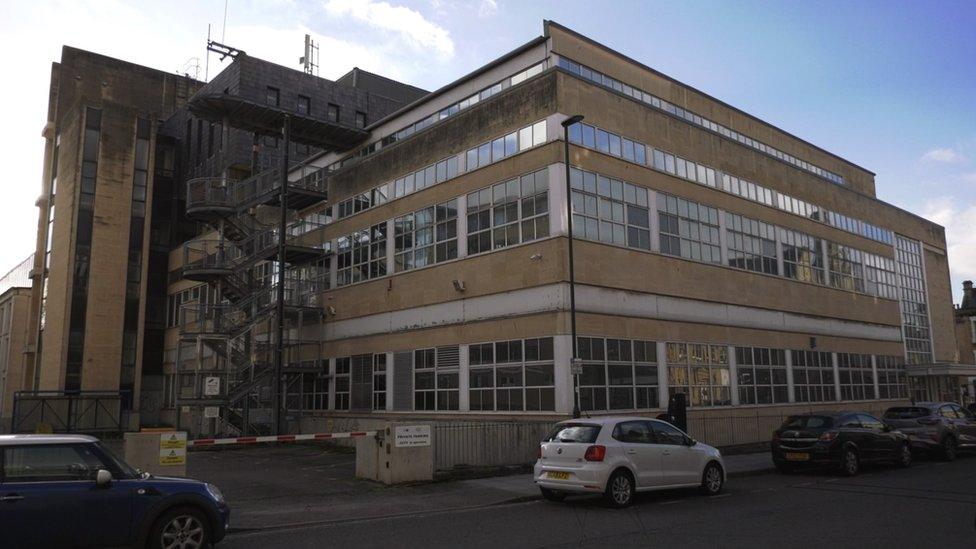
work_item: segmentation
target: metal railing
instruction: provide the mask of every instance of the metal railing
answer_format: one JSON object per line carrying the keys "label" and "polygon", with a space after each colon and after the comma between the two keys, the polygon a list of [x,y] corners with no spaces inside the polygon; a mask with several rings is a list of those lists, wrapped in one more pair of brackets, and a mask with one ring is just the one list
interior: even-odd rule
{"label": "metal railing", "polygon": [[536,458],[540,443],[553,428],[555,422],[529,422],[523,421],[501,422],[469,422],[438,422],[433,424],[434,436],[434,454],[435,469],[441,470],[464,466],[482,466],[521,465],[532,463]]}
{"label": "metal railing", "polygon": [[230,191],[236,183],[220,177],[200,177],[187,180],[186,209],[191,210],[202,207],[211,208],[233,208],[236,206],[231,199]]}
{"label": "metal railing", "polygon": [[120,433],[126,430],[126,422],[122,407],[123,402],[130,398],[127,392],[82,391],[75,393],[68,393],[56,391],[19,391],[14,394],[13,414],[10,432],[17,433],[45,432],[64,433]]}

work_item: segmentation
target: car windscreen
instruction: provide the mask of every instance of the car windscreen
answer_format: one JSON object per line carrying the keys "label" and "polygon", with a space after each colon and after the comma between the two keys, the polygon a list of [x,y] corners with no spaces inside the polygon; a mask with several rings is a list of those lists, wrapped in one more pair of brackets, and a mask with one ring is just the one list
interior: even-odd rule
{"label": "car windscreen", "polygon": [[921,407],[896,407],[886,410],[884,417],[886,419],[914,419],[929,416],[930,412],[927,408]]}
{"label": "car windscreen", "polygon": [[577,443],[584,443],[589,444],[595,442],[601,429],[600,425],[577,423],[557,425],[555,429],[547,436],[544,442]]}
{"label": "car windscreen", "polygon": [[782,429],[820,429],[833,427],[833,418],[828,416],[808,415],[806,416],[797,416],[789,417],[782,425]]}
{"label": "car windscreen", "polygon": [[103,454],[104,454],[105,458],[111,461],[113,465],[127,477],[132,478],[136,478],[140,475],[137,471],[117,456],[105,445],[98,441],[96,445]]}

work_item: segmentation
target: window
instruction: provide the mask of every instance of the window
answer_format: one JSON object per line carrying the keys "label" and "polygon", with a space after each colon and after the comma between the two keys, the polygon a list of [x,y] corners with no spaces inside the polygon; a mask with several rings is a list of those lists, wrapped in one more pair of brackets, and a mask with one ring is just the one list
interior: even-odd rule
{"label": "window", "polygon": [[531,125],[468,150],[466,154],[466,169],[470,171],[502,159],[529,148],[545,143],[547,138],[546,122],[543,120]]}
{"label": "window", "polygon": [[470,411],[555,411],[553,348],[553,338],[534,338],[528,339],[476,344],[469,345],[469,379]]}
{"label": "window", "polygon": [[792,368],[794,380],[794,390],[796,402],[825,402],[837,400],[834,379],[832,353],[807,350],[792,350]]}
{"label": "window", "polygon": [[778,268],[775,237],[775,227],[769,224],[732,213],[725,212],[728,253],[728,266],[767,274],[778,275]]}
{"label": "window", "polygon": [[385,276],[386,272],[386,223],[380,223],[368,228],[338,239],[337,276],[337,287]]}
{"label": "window", "polygon": [[785,351],[778,349],[761,348],[757,347],[736,347],[736,358],[739,399],[740,404],[762,404],[785,403],[789,402]]}
{"label": "window", "polygon": [[366,114],[362,112],[357,111],[355,114],[355,123],[357,128],[366,128]]}
{"label": "window", "polygon": [[625,410],[658,408],[658,379],[656,343],[652,341],[583,337],[578,339],[578,355],[583,361],[583,371],[580,377],[580,409],[585,410]]}
{"label": "window", "polygon": [[372,394],[372,410],[386,410],[386,381],[387,377],[386,360],[386,353],[377,353],[373,357]]}
{"label": "window", "polygon": [[896,258],[902,315],[903,332],[909,364],[927,363],[932,361],[932,350],[925,280],[923,272],[922,251],[920,242],[896,235]]}
{"label": "window", "polygon": [[458,175],[458,158],[453,156],[443,160],[400,178],[396,179],[393,184],[394,197],[398,198],[422,189],[442,182],[455,177]]}
{"label": "window", "polygon": [[876,355],[875,360],[878,381],[879,399],[908,399],[908,381],[903,358],[896,356]]}
{"label": "window", "polygon": [[339,106],[331,103],[327,105],[327,121],[338,123],[339,121]]}
{"label": "window", "polygon": [[277,88],[268,86],[266,92],[266,104],[270,106],[278,107],[280,104],[280,92]]}
{"label": "window", "polygon": [[687,437],[682,431],[670,424],[660,421],[649,422],[653,429],[657,444],[674,445],[684,445]]}
{"label": "window", "polygon": [[311,113],[310,97],[302,95],[298,95],[297,99],[296,110],[299,114],[308,115]]}
{"label": "window", "polygon": [[5,483],[67,481],[88,481],[93,480],[98,469],[109,469],[92,451],[90,445],[60,445],[35,445],[3,448],[3,478]]}
{"label": "window", "polygon": [[864,292],[864,276],[860,250],[832,242],[827,243],[829,267],[829,282],[832,287],[860,292]]}
{"label": "window", "polygon": [[336,358],[335,373],[335,387],[334,410],[350,410],[350,387],[351,365],[352,357]]}
{"label": "window", "polygon": [[821,285],[825,284],[825,275],[823,261],[823,240],[803,233],[780,228],[784,268],[783,276],[797,280]]}
{"label": "window", "polygon": [[658,203],[661,253],[672,255],[694,260],[717,264],[721,263],[721,255],[717,209],[668,195],[658,194]]}
{"label": "window", "polygon": [[395,219],[395,271],[400,272],[457,258],[457,199],[429,207]]}
{"label": "window", "polygon": [[570,175],[573,191],[572,195],[574,232],[575,237],[646,250],[651,249],[648,192],[645,188],[571,167]]}
{"label": "window", "polygon": [[544,169],[506,182],[496,184],[467,196],[468,250],[469,255],[485,252],[549,236],[548,195],[548,170]]}
{"label": "window", "polygon": [[727,347],[719,345],[672,343],[667,343],[669,387],[669,393],[673,395],[680,392],[688,395],[689,406],[696,407],[731,405],[730,387],[731,383]]}
{"label": "window", "polygon": [[865,285],[865,291],[870,294],[889,299],[897,299],[895,264],[893,259],[868,253],[863,253],[864,261]]}
{"label": "window", "polygon": [[459,410],[459,346],[414,350],[414,409],[418,411]]}
{"label": "window", "polygon": [[874,391],[874,378],[870,355],[853,353],[837,353],[838,368],[841,391],[841,400],[867,400],[876,398]]}
{"label": "window", "polygon": [[621,442],[631,444],[651,444],[655,443],[654,435],[648,421],[627,421],[619,423],[615,426],[611,437]]}

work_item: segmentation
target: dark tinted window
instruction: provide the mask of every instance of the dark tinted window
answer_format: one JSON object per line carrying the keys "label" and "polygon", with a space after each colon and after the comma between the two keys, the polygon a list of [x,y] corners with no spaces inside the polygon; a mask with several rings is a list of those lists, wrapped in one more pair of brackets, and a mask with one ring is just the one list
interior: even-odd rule
{"label": "dark tinted window", "polygon": [[968,410],[957,405],[953,404],[952,407],[954,411],[955,411],[959,418],[969,419],[973,417],[973,414]]}
{"label": "dark tinted window", "polygon": [[958,417],[952,407],[948,405],[942,405],[939,410],[940,415],[946,418],[951,419],[957,419]]}
{"label": "dark tinted window", "polygon": [[584,443],[588,444],[595,442],[601,429],[601,425],[583,424],[563,424],[556,427],[552,433],[545,439],[545,442]]}
{"label": "dark tinted window", "polygon": [[783,423],[782,428],[787,429],[811,429],[830,428],[833,424],[833,418],[826,416],[794,416],[789,418]]}
{"label": "dark tinted window", "polygon": [[619,423],[615,428],[613,434],[613,438],[621,442],[629,443],[648,444],[654,442],[653,434],[647,422],[643,421],[628,421]]}
{"label": "dark tinted window", "polygon": [[860,423],[863,428],[875,430],[883,430],[884,424],[879,420],[873,416],[865,414],[859,414],[858,419]]}
{"label": "dark tinted window", "polygon": [[685,440],[686,435],[675,427],[667,423],[661,422],[651,422],[657,443],[661,444],[678,445],[683,445]]}
{"label": "dark tinted window", "polygon": [[860,422],[856,416],[851,415],[840,418],[838,422],[839,427],[860,428],[861,426]]}
{"label": "dark tinted window", "polygon": [[93,480],[97,470],[105,467],[102,462],[92,451],[92,447],[85,445],[35,445],[3,448],[3,479],[4,483],[19,482],[67,481]]}
{"label": "dark tinted window", "polygon": [[930,412],[927,408],[921,407],[897,407],[888,409],[884,415],[885,419],[914,419],[928,416]]}

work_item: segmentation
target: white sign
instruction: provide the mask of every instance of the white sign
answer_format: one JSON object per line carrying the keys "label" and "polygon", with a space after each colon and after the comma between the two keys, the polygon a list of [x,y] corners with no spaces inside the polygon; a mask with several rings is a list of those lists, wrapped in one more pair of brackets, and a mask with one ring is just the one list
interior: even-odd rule
{"label": "white sign", "polygon": [[166,432],[160,434],[160,459],[159,463],[162,465],[181,465],[186,463],[186,456],[187,432]]}
{"label": "white sign", "polygon": [[576,358],[571,360],[571,375],[577,376],[582,374],[583,364],[582,359]]}
{"label": "white sign", "polygon": [[205,382],[204,393],[205,396],[219,396],[220,392],[220,378],[215,376],[210,376],[205,378]]}
{"label": "white sign", "polygon": [[219,407],[215,406],[206,406],[203,413],[204,417],[209,419],[214,418],[219,418]]}
{"label": "white sign", "polygon": [[395,447],[419,447],[431,445],[431,431],[429,425],[416,425],[414,426],[399,426],[395,427]]}

